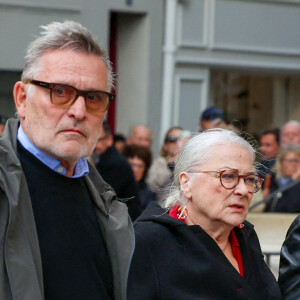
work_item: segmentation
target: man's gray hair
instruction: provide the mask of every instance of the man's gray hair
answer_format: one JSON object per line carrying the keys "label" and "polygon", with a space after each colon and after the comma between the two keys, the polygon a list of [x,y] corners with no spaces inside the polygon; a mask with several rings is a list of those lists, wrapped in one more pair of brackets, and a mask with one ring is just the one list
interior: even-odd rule
{"label": "man's gray hair", "polygon": [[45,52],[49,50],[62,50],[67,49],[71,51],[80,51],[84,53],[97,55],[102,59],[107,69],[107,81],[108,91],[110,91],[113,85],[114,78],[110,61],[106,50],[99,45],[88,30],[80,24],[70,20],[62,22],[52,22],[45,26],[41,26],[40,36],[30,43],[27,50],[25,58],[25,66],[21,77],[21,81],[25,82],[30,79],[34,79],[41,71],[40,59]]}
{"label": "man's gray hair", "polygon": [[287,122],[283,125],[282,129],[283,127],[283,130],[285,126],[290,125],[296,126],[300,128],[300,122],[296,120],[291,120]]}
{"label": "man's gray hair", "polygon": [[[201,165],[214,155],[214,147],[233,143],[248,150],[253,162],[253,166],[255,163],[257,145],[253,146],[241,136],[237,135],[234,131],[223,129],[210,129],[198,134],[189,140],[182,149],[179,155],[175,166],[173,183],[169,193],[163,205],[166,209],[170,209],[177,202],[181,205],[185,205],[183,196],[181,192],[179,178],[179,174],[182,172],[194,172],[198,170]],[[251,143],[255,144],[253,137]],[[220,147],[220,152],[222,152],[222,147]]]}

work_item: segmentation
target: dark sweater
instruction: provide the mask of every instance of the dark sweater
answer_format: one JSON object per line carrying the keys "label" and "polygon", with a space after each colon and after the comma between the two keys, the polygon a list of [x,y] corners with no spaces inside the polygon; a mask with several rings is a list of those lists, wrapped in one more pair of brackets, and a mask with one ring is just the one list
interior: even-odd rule
{"label": "dark sweater", "polygon": [[97,221],[93,203],[83,178],[68,178],[53,171],[26,150],[18,142],[18,153],[28,185],[36,224],[42,261],[45,299],[52,300],[113,299],[113,283],[110,262],[99,225]]}
{"label": "dark sweater", "polygon": [[188,226],[183,222],[169,216],[157,203],[151,202],[135,223],[136,245],[129,276],[128,289],[128,300],[157,300],[161,299],[168,300],[190,300],[203,299],[212,300],[253,299],[257,300],[268,299],[281,299],[279,288],[273,275],[264,261],[257,237],[251,224],[246,221],[243,229],[234,228],[241,249],[244,271],[244,278],[238,273],[225,256],[215,241],[199,225]]}
{"label": "dark sweater", "polygon": [[110,146],[104,153],[100,155],[100,159],[96,166],[97,170],[105,181],[115,190],[116,194],[119,199],[123,199],[127,206],[129,214],[132,220],[134,220],[139,216],[141,212],[140,201],[138,195],[138,190],[137,186],[132,169],[126,158],[121,154],[118,151],[114,146]]}

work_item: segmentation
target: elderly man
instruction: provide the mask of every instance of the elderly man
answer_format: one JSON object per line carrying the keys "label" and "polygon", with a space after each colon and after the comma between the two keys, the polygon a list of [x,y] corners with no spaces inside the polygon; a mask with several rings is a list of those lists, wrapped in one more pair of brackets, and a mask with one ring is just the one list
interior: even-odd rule
{"label": "elderly man", "polygon": [[71,21],[61,23],[55,22],[42,27],[41,36],[31,43],[27,51],[26,61],[21,80],[15,84],[13,93],[19,120],[8,120],[4,133],[0,141],[1,157],[0,231],[1,244],[0,257],[0,299],[6,300],[111,299],[125,299],[128,268],[133,250],[133,236],[126,206],[115,199],[115,194],[92,166],[87,163],[86,157],[92,152],[100,135],[103,119],[110,103],[114,98],[110,91],[112,80],[110,63],[105,52],[96,42],[87,30],[79,24]]}
{"label": "elderly man", "polygon": [[300,122],[295,120],[292,120],[288,122],[282,127],[281,134],[281,146],[286,146],[292,144],[300,145]]}
{"label": "elderly man", "polygon": [[130,145],[136,145],[143,146],[149,148],[151,148],[152,144],[152,136],[151,131],[147,126],[141,125],[135,125],[131,130],[129,136],[127,140],[127,144]]}

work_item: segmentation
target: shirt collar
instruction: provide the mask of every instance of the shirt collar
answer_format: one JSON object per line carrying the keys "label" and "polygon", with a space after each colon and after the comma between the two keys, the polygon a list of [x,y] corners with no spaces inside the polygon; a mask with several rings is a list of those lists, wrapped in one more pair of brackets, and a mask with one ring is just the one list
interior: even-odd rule
{"label": "shirt collar", "polygon": [[[23,130],[21,124],[18,129],[17,138],[24,148],[32,154],[48,167],[54,171],[65,176],[66,174],[66,170],[62,165],[59,160],[56,159],[50,156],[42,151],[33,144],[29,139]],[[88,174],[89,172],[89,167],[86,158],[80,158],[75,165],[74,174],[71,178],[76,178],[81,177]]]}

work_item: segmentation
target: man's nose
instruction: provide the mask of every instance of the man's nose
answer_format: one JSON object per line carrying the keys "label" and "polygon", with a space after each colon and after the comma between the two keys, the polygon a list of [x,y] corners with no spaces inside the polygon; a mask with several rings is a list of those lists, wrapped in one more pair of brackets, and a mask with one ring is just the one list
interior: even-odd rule
{"label": "man's nose", "polygon": [[69,107],[68,114],[76,119],[80,120],[84,118],[85,117],[87,113],[86,108],[86,104],[85,99],[83,96],[79,96],[70,108]]}

